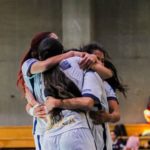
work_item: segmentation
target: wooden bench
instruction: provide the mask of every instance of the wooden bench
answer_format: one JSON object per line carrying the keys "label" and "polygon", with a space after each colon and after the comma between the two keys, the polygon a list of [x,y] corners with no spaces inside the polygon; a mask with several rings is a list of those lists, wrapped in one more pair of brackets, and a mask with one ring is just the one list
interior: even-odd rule
{"label": "wooden bench", "polygon": [[12,127],[14,126],[9,127],[5,126],[6,127],[0,127],[0,148],[27,148],[25,147],[29,148],[33,148],[35,147],[34,144],[32,132],[32,127],[30,126],[18,126]]}
{"label": "wooden bench", "polygon": [[[150,132],[150,124],[125,124],[125,126],[128,136],[135,135],[140,135],[144,132],[149,130]],[[115,125],[113,124],[110,125],[110,130],[113,130]]]}
{"label": "wooden bench", "polygon": [[[5,127],[0,127],[0,148],[33,148],[35,147],[33,139],[32,131],[32,127],[30,126],[3,126]],[[150,130],[150,124],[125,124],[126,129],[128,134],[129,135],[125,137],[121,137],[127,139],[128,137],[129,136],[137,134],[138,135],[142,133],[147,130]],[[141,143],[142,143],[146,141],[150,140],[150,136],[146,136],[144,137],[140,137],[140,139]],[[110,129],[112,130],[114,129],[114,125],[110,125]]]}
{"label": "wooden bench", "polygon": [[[145,132],[148,131],[150,134],[150,124],[125,124],[125,127],[127,132],[127,136],[123,136],[119,138],[121,138],[127,140],[129,136],[135,135],[139,136],[140,143],[140,146],[144,146],[149,140],[150,142],[150,135],[148,136],[140,136],[141,135]],[[110,125],[110,130],[113,130],[115,125],[111,124],[113,125]]]}

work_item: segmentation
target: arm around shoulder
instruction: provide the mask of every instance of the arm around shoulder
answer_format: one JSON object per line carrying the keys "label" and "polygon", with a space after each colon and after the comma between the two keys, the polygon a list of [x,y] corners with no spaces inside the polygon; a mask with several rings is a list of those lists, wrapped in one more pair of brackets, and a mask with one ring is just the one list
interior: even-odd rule
{"label": "arm around shoulder", "polygon": [[37,61],[36,63],[32,64],[30,71],[32,73],[30,74],[41,73],[51,68],[57,64],[64,59],[75,56],[80,56],[80,58],[83,54],[80,52],[70,51],[56,56],[54,56],[42,61]]}

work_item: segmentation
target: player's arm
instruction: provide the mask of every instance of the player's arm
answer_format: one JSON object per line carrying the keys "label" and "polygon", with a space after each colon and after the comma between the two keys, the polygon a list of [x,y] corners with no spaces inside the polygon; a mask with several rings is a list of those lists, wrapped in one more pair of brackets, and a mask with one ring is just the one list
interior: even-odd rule
{"label": "player's arm", "polygon": [[39,104],[35,99],[32,93],[29,89],[29,88],[25,86],[25,97],[28,103],[32,106],[38,105]]}
{"label": "player's arm", "polygon": [[107,121],[112,122],[116,122],[120,120],[120,108],[118,100],[115,92],[111,86],[105,81],[104,84],[107,97],[109,108],[109,120]]}
{"label": "player's arm", "polygon": [[91,111],[90,113],[90,117],[92,118],[94,124],[99,124],[103,123],[108,122],[114,123],[120,120],[120,113],[119,106],[117,102],[113,100],[112,101],[110,100],[108,104],[109,104],[109,108],[110,110],[109,112],[103,111],[105,110],[100,110],[96,112]]}
{"label": "player's arm", "polygon": [[92,109],[94,105],[94,100],[92,98],[88,97],[79,97],[75,98],[61,99],[57,99],[53,97],[48,96],[46,101],[45,104],[47,108],[47,110],[48,112],[54,109],[55,108],[72,109],[70,110],[76,109],[85,110],[87,111]]}
{"label": "player's arm", "polygon": [[93,120],[93,121],[95,124],[99,124],[105,122],[112,122],[112,123],[116,122],[120,120],[120,112],[119,103],[117,99],[116,94],[110,85],[106,82],[104,82],[105,89],[107,97],[107,99],[109,107],[109,112],[103,111],[99,111],[95,113],[96,112],[91,112],[90,115]]}
{"label": "player's arm", "polygon": [[108,105],[109,103],[109,111],[110,109],[109,114],[110,112],[109,117],[108,121],[114,123],[120,120],[120,108],[118,102],[115,100],[109,100]]}
{"label": "player's arm", "polygon": [[103,62],[97,61],[96,63],[91,66],[91,70],[92,69],[100,75],[102,79],[107,79],[112,77],[113,75],[112,71],[104,66],[102,63]]}
{"label": "player's arm", "polygon": [[41,118],[45,118],[46,116],[46,110],[44,105],[42,105],[36,101],[33,95],[30,90],[26,87],[25,90],[25,98],[26,98],[28,103],[26,105],[26,110],[29,115]]}
{"label": "player's arm", "polygon": [[112,71],[104,66],[101,61],[100,62],[95,54],[91,54],[85,53],[85,54],[82,60],[79,65],[81,65],[79,66],[83,69],[88,69],[90,68],[99,74],[102,79],[107,79],[113,76],[113,75]]}
{"label": "player's arm", "polygon": [[62,108],[67,109],[71,108],[69,109],[77,109],[86,110],[87,111],[92,109],[94,105],[94,100],[92,98],[88,97],[79,97],[75,98],[67,99],[62,100],[61,107]]}
{"label": "player's arm", "polygon": [[40,118],[44,118],[45,120],[46,116],[46,113],[47,115],[46,109],[44,105],[37,105],[33,106],[28,103],[26,106],[26,110],[29,115],[32,116]]}
{"label": "player's arm", "polygon": [[99,98],[101,97],[101,91],[102,93],[101,86],[96,83],[100,83],[101,80],[98,80],[96,74],[93,72],[86,72],[84,75],[84,80],[83,85],[81,91],[83,97],[72,98],[68,99],[58,100],[52,97],[48,97],[46,103],[45,103],[48,109],[48,111],[52,110],[54,108],[59,107],[57,108],[70,109],[77,109],[84,110],[89,111],[87,110],[92,110],[92,109],[97,102],[99,102]]}
{"label": "player's arm", "polygon": [[57,64],[64,59],[71,57],[76,56],[82,57],[83,55],[83,53],[81,52],[74,51],[70,51],[56,56],[51,57],[43,61],[38,61],[32,64],[31,68],[30,69],[30,74],[40,73],[45,71],[51,68],[55,65]]}

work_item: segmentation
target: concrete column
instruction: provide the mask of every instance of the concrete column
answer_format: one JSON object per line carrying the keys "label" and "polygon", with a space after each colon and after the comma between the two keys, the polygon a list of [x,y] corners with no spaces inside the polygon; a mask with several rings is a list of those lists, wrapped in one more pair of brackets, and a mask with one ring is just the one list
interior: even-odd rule
{"label": "concrete column", "polygon": [[90,6],[91,1],[89,0],[63,0],[62,3],[62,37],[63,43],[65,48],[77,48],[84,44],[88,43],[90,40],[91,34],[90,36],[91,26],[91,21],[90,23],[91,17],[91,4]]}

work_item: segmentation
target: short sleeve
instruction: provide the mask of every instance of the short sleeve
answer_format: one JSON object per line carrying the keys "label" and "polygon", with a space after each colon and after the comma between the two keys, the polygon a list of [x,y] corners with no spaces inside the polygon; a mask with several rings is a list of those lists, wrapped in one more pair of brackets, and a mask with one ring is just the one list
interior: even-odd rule
{"label": "short sleeve", "polygon": [[24,77],[29,77],[28,74],[31,67],[33,63],[37,62],[38,60],[33,58],[31,59],[29,59],[24,62],[22,66],[22,72]]}
{"label": "short sleeve", "polygon": [[105,89],[107,98],[107,100],[116,100],[118,102],[116,94],[113,89],[108,83],[108,82],[105,81],[104,84]]}
{"label": "short sleeve", "polygon": [[69,58],[68,58],[60,62],[59,66],[61,71],[71,80],[72,80],[79,89],[80,90],[82,89],[83,81],[83,77],[84,73],[82,69],[79,67],[79,63],[81,60],[81,58],[79,57],[71,57]]}
{"label": "short sleeve", "polygon": [[85,73],[84,78],[83,86],[82,91],[82,96],[86,96],[90,97],[96,101],[96,102],[100,102],[101,101],[102,93],[102,87],[101,85],[103,84],[101,79],[96,73],[92,71],[89,71]]}

